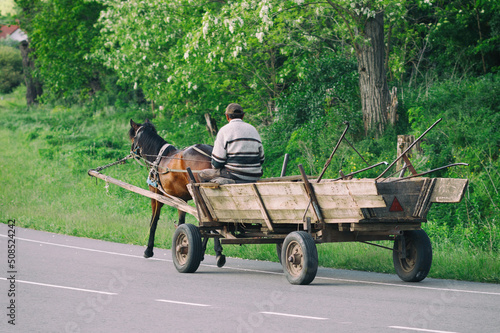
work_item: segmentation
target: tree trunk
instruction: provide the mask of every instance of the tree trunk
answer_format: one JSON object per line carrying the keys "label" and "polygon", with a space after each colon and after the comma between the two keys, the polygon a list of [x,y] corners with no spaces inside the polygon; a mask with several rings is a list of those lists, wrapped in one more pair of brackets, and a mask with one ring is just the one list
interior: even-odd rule
{"label": "tree trunk", "polygon": [[34,62],[32,58],[32,50],[29,46],[29,42],[23,40],[20,44],[20,49],[22,58],[23,66],[24,77],[27,90],[26,93],[26,97],[27,105],[30,106],[38,103],[38,98],[42,93],[42,87],[39,81],[32,75],[34,68]]}
{"label": "tree trunk", "polygon": [[359,81],[364,125],[366,134],[376,129],[376,135],[384,132],[387,122],[387,110],[390,100],[389,92],[386,75],[384,59],[385,54],[384,33],[384,13],[379,11],[374,18],[369,18],[366,22],[364,28],[364,37],[369,41],[365,44],[358,43],[357,54],[359,77]]}
{"label": "tree trunk", "polygon": [[211,116],[209,113],[205,113],[204,116],[205,118],[207,131],[211,134],[212,137],[214,137],[217,135],[218,129],[216,122],[217,121],[213,118]]}

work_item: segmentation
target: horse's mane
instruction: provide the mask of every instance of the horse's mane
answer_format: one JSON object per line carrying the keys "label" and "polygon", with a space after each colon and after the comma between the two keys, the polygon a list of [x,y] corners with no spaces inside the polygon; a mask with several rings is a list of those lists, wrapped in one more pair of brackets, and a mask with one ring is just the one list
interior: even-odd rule
{"label": "horse's mane", "polygon": [[[156,157],[163,145],[167,143],[162,137],[158,135],[155,127],[149,120],[145,120],[147,121],[141,124],[142,128],[138,140],[138,146],[140,146],[142,151],[142,155],[147,159],[151,161],[155,161]],[[164,150],[163,156],[167,155],[171,152],[177,150],[172,144]],[[136,134],[134,128],[131,128],[129,132],[130,138],[134,138]]]}

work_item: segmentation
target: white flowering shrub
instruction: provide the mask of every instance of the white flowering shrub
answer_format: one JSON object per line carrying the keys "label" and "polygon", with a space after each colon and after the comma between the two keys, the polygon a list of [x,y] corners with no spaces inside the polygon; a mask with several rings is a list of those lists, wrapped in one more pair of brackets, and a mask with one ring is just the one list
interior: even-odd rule
{"label": "white flowering shrub", "polygon": [[240,102],[253,113],[272,118],[272,110],[268,109],[269,101],[279,97],[288,82],[302,78],[303,69],[300,60],[335,48],[341,43],[353,44],[353,53],[359,45],[371,42],[363,37],[364,22],[381,10],[386,10],[386,16],[398,17],[402,16],[402,2],[393,0],[338,0],[321,3],[310,0],[252,0],[228,1],[224,3],[195,0],[171,0],[167,1],[143,0],[102,0],[107,9],[101,13],[99,22],[102,26],[100,41],[102,45],[92,56],[117,72],[121,81],[142,89],[148,99],[171,106],[166,110],[176,109],[180,112],[214,112],[229,102]]}

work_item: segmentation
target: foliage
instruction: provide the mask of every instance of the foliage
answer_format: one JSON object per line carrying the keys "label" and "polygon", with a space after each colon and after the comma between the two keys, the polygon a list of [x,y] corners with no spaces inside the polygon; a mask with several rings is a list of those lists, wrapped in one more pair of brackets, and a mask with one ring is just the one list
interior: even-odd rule
{"label": "foliage", "polygon": [[0,46],[6,46],[14,48],[19,49],[19,42],[10,38],[3,38],[5,39],[0,39]]}
{"label": "foliage", "polygon": [[[247,114],[245,119],[257,126],[263,138],[266,152],[265,177],[278,176],[285,152],[291,155],[288,175],[298,173],[297,164],[303,164],[309,174],[319,174],[348,121],[351,127],[346,136],[370,164],[394,160],[396,136],[401,133],[419,135],[440,117],[444,120],[421,142],[425,154],[414,161],[419,172],[452,163],[469,162],[469,167],[458,167],[436,172],[432,176],[469,178],[470,182],[466,197],[459,205],[437,205],[431,209],[426,229],[435,243],[452,244],[464,251],[499,252],[500,153],[499,46],[500,18],[498,1],[360,0],[231,1],[173,0],[169,1],[137,0],[123,1],[15,0],[23,12],[20,18],[36,49],[39,78],[44,80],[46,97],[57,106],[43,108],[33,114],[21,112],[4,123],[11,130],[21,129],[28,142],[41,143],[38,153],[40,158],[58,163],[75,175],[81,174],[93,161],[115,159],[129,148],[123,133],[130,118],[140,121],[152,118],[164,138],[180,147],[198,143],[212,143],[214,138],[205,131],[204,117],[207,113],[217,120],[219,127],[224,124],[223,110],[230,101],[242,104]],[[383,9],[387,50],[386,68],[390,82],[398,88],[398,122],[377,139],[363,133],[356,53],[369,43],[363,31],[366,21]],[[366,167],[365,163],[347,143],[343,141],[324,177],[336,178],[340,169],[346,174]],[[376,177],[381,169],[364,172],[360,177]],[[86,100],[78,108],[69,102]],[[153,107],[145,106],[145,101],[154,102]]]}
{"label": "foliage", "polygon": [[435,13],[436,23],[432,26],[429,36],[432,48],[431,61],[435,61],[440,71],[447,72],[452,68],[451,76],[456,71],[463,73],[473,72],[478,73],[486,73],[500,66],[500,3],[495,1],[458,0],[460,1],[445,1],[436,7]]}
{"label": "foliage", "polygon": [[[351,133],[359,133],[363,127],[359,113],[357,79],[356,67],[352,58],[330,52],[308,60],[304,59],[298,66],[304,67],[301,77],[281,96],[276,101],[277,109],[273,123],[261,130],[266,150],[266,174],[270,177],[279,175],[284,154],[288,153],[290,157],[290,169],[295,170],[298,164],[303,164],[309,173],[318,173],[318,167],[328,158],[333,144],[338,138],[341,132],[339,132],[345,121],[351,121]],[[311,141],[312,137],[319,139]]]}
{"label": "foliage", "polygon": [[21,84],[23,78],[22,75],[22,60],[20,52],[18,49],[12,47],[0,45],[0,93],[7,93],[11,92],[14,88]]}
{"label": "foliage", "polygon": [[[194,113],[207,112],[209,100],[204,106],[196,103],[197,90],[210,91],[202,82],[196,82],[190,79],[191,69],[187,69],[182,66],[183,53],[182,46],[186,39],[190,38],[190,30],[200,22],[200,13],[204,10],[202,6],[196,2],[189,6],[184,6],[181,1],[160,2],[154,1],[104,1],[107,9],[101,13],[99,22],[102,27],[100,33],[99,46],[92,57],[117,73],[120,83],[130,84],[136,89],[142,89],[146,98],[165,108],[170,115],[182,116],[189,110]],[[201,73],[214,80],[215,76],[209,74],[209,69]],[[146,27],[150,33],[144,32]],[[216,85],[213,81],[212,87]]]}
{"label": "foliage", "polygon": [[[144,245],[147,241],[150,210],[148,199],[104,182],[94,180],[87,175],[87,169],[112,162],[128,153],[131,144],[127,141],[128,118],[141,119],[152,117],[151,111],[133,108],[119,109],[112,107],[95,111],[89,108],[60,106],[52,107],[43,105],[26,112],[26,105],[21,102],[26,88],[20,87],[0,100],[0,120],[3,125],[0,129],[0,166],[3,171],[0,175],[3,190],[0,194],[0,218],[2,222],[15,217],[18,226],[72,235],[132,244]],[[477,224],[472,221],[458,225],[451,224],[452,220],[435,215],[424,227],[431,237],[434,250],[431,277],[499,283],[498,242],[498,226],[493,218],[484,221],[491,224]],[[320,266],[393,273],[390,252],[364,244],[346,243],[318,245]],[[226,255],[252,259],[277,261],[274,245],[247,245],[243,246],[224,246]],[[145,188],[147,170],[134,163],[129,163],[104,170],[105,174]],[[174,209],[164,206],[157,233],[155,246],[169,249],[177,215]],[[364,141],[356,142],[356,147],[365,155],[366,150],[379,154],[392,150],[393,137],[383,140],[371,140],[369,144]],[[467,205],[479,198],[476,191],[470,191],[467,195]],[[461,210],[462,204],[446,206],[446,211]],[[188,216],[188,223],[197,223],[192,216]],[[207,248],[209,253],[214,254],[210,244]],[[19,186],[19,178],[24,180],[23,186]],[[393,246],[388,241],[380,245]],[[481,209],[479,203],[472,209]],[[441,206],[437,204],[430,212]],[[491,173],[495,172],[493,168],[488,168]],[[378,155],[370,157],[378,160]]]}
{"label": "foliage", "polygon": [[87,59],[86,55],[91,52],[95,44],[95,40],[98,35],[98,28],[94,27],[100,12],[103,8],[102,4],[94,1],[78,0],[53,0],[45,2],[41,2],[37,8],[30,25],[30,32],[31,47],[35,49],[36,65],[38,73],[44,85],[44,100],[65,100],[69,102],[73,102],[88,98],[89,95],[93,95],[102,88],[100,80],[107,74],[103,66],[97,62]]}
{"label": "foliage", "polygon": [[451,211],[446,206],[437,206],[431,210],[431,218],[442,221],[443,230],[455,231],[462,230],[462,236],[468,238],[472,246],[496,251],[500,248],[499,219],[500,210],[498,206],[500,185],[500,107],[500,99],[497,92],[500,88],[500,78],[498,74],[474,79],[470,78],[461,81],[449,80],[432,86],[424,97],[416,92],[407,103],[409,110],[409,118],[414,130],[421,132],[438,118],[443,118],[437,129],[429,132],[422,145],[426,156],[426,165],[431,168],[458,162],[466,162],[470,165],[467,169],[462,167],[435,174],[444,176],[468,178],[470,182],[467,197]]}

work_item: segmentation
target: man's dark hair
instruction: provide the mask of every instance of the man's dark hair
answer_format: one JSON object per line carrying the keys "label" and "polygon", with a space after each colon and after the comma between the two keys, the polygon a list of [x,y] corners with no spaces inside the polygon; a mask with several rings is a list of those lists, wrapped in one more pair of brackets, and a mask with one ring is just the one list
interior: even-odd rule
{"label": "man's dark hair", "polygon": [[228,119],[239,119],[243,118],[244,114],[243,108],[239,104],[235,103],[232,103],[227,106],[225,114],[230,118]]}

